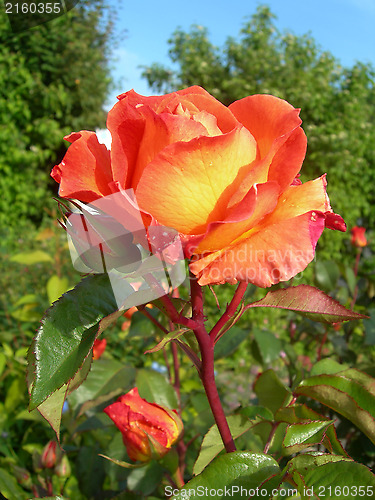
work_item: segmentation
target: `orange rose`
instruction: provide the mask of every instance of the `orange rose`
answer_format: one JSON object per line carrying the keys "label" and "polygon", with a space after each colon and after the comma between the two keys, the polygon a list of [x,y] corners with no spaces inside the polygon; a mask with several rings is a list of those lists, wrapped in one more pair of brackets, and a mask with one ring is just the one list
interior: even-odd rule
{"label": "orange rose", "polygon": [[352,245],[360,248],[363,247],[367,246],[367,240],[365,234],[366,229],[364,227],[354,226],[351,230],[351,241]]}
{"label": "orange rose", "polygon": [[109,113],[107,125],[112,137],[111,151],[99,144],[95,133],[86,131],[72,134],[66,138],[72,143],[63,161],[54,168],[51,175],[60,185],[59,196],[74,198],[87,202],[126,189],[133,189],[146,225],[157,224],[176,229],[180,234],[192,273],[196,275],[201,285],[228,282],[246,281],[264,287],[290,279],[305,268],[314,256],[316,244],[325,226],[345,231],[346,227],[342,218],[332,212],[326,192],[325,176],[302,184],[298,177],[306,150],[306,137],[300,125],[299,111],[283,100],[269,95],[254,95],[235,102],[227,108],[200,87],[191,87],[165,96],[145,97],[131,91],[119,96],[119,101]]}
{"label": "orange rose", "polygon": [[183,428],[182,422],[176,412],[154,403],[149,403],[140,397],[136,387],[125,395],[121,396],[117,401],[104,409],[104,412],[110,417],[122,434],[129,458],[135,461],[138,460],[144,462],[163,457],[170,449],[173,444],[180,438]]}

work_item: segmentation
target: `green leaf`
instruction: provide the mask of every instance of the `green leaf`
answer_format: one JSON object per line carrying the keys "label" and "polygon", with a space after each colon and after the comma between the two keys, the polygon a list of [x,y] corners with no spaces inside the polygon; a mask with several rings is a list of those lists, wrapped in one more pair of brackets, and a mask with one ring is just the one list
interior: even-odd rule
{"label": "green leaf", "polygon": [[[185,485],[172,500],[196,499],[199,495],[199,491],[208,491],[206,498],[214,498],[219,499],[228,497],[227,493],[229,490],[231,499],[239,500],[255,494],[250,492],[261,486],[265,489],[268,489],[266,481],[279,474],[280,469],[276,461],[270,456],[259,453],[253,453],[244,451],[241,451],[219,456],[210,464],[206,468],[201,474],[195,477]],[[248,490],[249,495],[244,494],[244,489]],[[269,498],[271,492],[269,491],[265,498]]]}
{"label": "green leaf", "polygon": [[168,333],[170,334],[165,335],[161,341],[155,346],[152,348],[145,351],[145,354],[158,352],[158,351],[162,349],[170,342],[178,338],[188,331],[188,329],[184,328],[185,329],[175,330]]}
{"label": "green leaf", "polygon": [[128,488],[132,491],[136,491],[138,494],[143,493],[143,495],[148,495],[154,491],[158,486],[161,482],[165,471],[159,463],[155,461],[152,461],[146,464],[142,464],[143,466],[133,470],[129,475],[127,479],[127,484]]}
{"label": "green leaf", "polygon": [[[193,474],[196,475],[200,474],[205,467],[222,451],[224,450],[224,445],[217,427],[217,425],[213,425],[204,437],[201,446],[200,452],[193,469]],[[250,429],[253,424],[249,419],[242,415],[234,415],[226,417],[233,439],[235,439],[242,435]]]}
{"label": "green leaf", "polygon": [[[190,316],[191,312],[191,304],[189,301],[179,298],[169,297],[170,300],[173,304],[178,313],[182,313],[182,315],[186,316]],[[151,302],[156,307],[162,312],[169,318],[169,316],[165,307],[163,303],[160,299],[157,299]]]}
{"label": "green leaf", "polygon": [[138,371],[136,378],[136,386],[138,389],[140,396],[151,403],[153,402],[171,409],[178,409],[178,402],[176,393],[174,389],[166,379],[164,375],[154,371],[142,369]]}
{"label": "green leaf", "polygon": [[331,408],[338,413],[342,415],[353,423],[368,436],[371,441],[375,444],[375,380],[366,374],[354,369],[349,369],[338,373],[329,375],[321,375],[310,377],[302,381],[298,387],[294,391],[296,395],[302,395],[310,397]]}
{"label": "green leaf", "polygon": [[333,291],[335,288],[340,275],[340,271],[337,265],[334,261],[317,261],[315,265],[315,273],[316,279],[320,287],[327,292]]}
{"label": "green leaf", "polygon": [[17,500],[28,500],[29,496],[18,484],[15,478],[11,475],[5,470],[1,468],[0,471],[0,492],[6,499]]}
{"label": "green leaf", "polygon": [[72,290],[63,295],[47,312],[32,344],[29,360],[29,370],[31,374],[32,390],[30,400],[30,409],[33,409],[39,405],[50,395],[73,378],[81,366],[91,350],[95,339],[120,313],[117,309],[117,305],[112,290],[110,282],[107,275],[94,275],[86,278]]}
{"label": "green leaf", "polygon": [[37,250],[29,252],[22,252],[15,255],[10,258],[10,261],[18,263],[25,265],[31,265],[39,263],[48,262],[53,262],[52,257],[47,253],[40,250]]}
{"label": "green leaf", "polygon": [[351,461],[337,461],[325,464],[315,468],[308,470],[304,477],[304,481],[307,488],[313,488],[315,494],[320,498],[327,498],[341,500],[349,498],[354,500],[364,498],[374,498],[375,492],[375,477],[369,469],[364,465]]}
{"label": "green leaf", "polygon": [[241,317],[244,311],[245,305],[244,301],[242,301],[234,316],[230,318],[217,334],[215,338],[215,343],[229,330],[233,331],[233,327],[235,324]]}
{"label": "green leaf", "polygon": [[97,405],[97,400],[103,396],[108,396],[108,399],[112,398],[114,393],[122,393],[124,394],[134,386],[135,369],[131,366],[125,365],[117,360],[100,358],[92,363],[91,370],[87,378],[82,385],[69,396],[69,404],[75,410],[81,409],[79,413],[87,410],[92,407]]}
{"label": "green leaf", "polygon": [[349,320],[365,318],[366,316],[347,309],[338,302],[322,291],[314,287],[307,285],[300,285],[268,292],[264,298],[248,305],[245,308],[262,307],[280,308],[294,311],[313,320],[328,323],[332,323]]}
{"label": "green leaf", "polygon": [[[45,418],[55,432],[58,442],[60,439],[60,429],[63,406],[68,394],[77,388],[85,379],[90,369],[92,358],[92,353],[85,359],[84,363],[72,380],[65,384],[52,394],[37,407],[38,412]],[[27,380],[29,392],[32,392],[32,375],[28,370],[27,375]],[[31,356],[31,352],[29,350],[29,356]]]}
{"label": "green leaf", "polygon": [[336,455],[313,452],[310,453],[300,454],[290,460],[285,468],[290,472],[294,470],[298,471],[304,476],[308,471],[320,466],[328,463],[332,463],[344,461],[352,462],[353,460],[350,458],[345,458]]}
{"label": "green leaf", "polygon": [[[294,404],[296,405],[280,408],[275,415],[275,420],[281,422],[286,422],[290,424],[311,423],[311,421],[324,421],[329,422],[330,419],[316,412],[304,404]],[[337,437],[334,425],[330,425],[324,431],[325,435],[322,439],[322,444],[331,452],[344,456],[348,456]]]}
{"label": "green leaf", "polygon": [[25,396],[25,391],[26,389],[24,379],[23,377],[14,378],[7,391],[4,406],[5,411],[9,414],[12,414],[16,408],[21,402],[23,403]]}
{"label": "green leaf", "polygon": [[69,284],[68,279],[65,277],[61,278],[56,275],[52,275],[49,279],[46,286],[49,303],[51,304],[58,299],[61,295],[67,291]]}
{"label": "green leaf", "polygon": [[4,353],[2,352],[0,352],[0,376],[1,376],[5,368],[7,363],[7,359]]}
{"label": "green leaf", "polygon": [[102,491],[102,486],[106,475],[105,468],[105,463],[99,455],[101,446],[97,443],[93,443],[90,447],[86,446],[80,447],[76,463],[76,475],[78,479],[81,491],[87,498],[92,498],[96,496],[99,491]]}
{"label": "green leaf", "polygon": [[99,454],[99,456],[104,458],[121,467],[129,469],[135,469],[143,467],[147,464],[143,463],[130,463],[113,458],[107,456],[102,454]]}
{"label": "green leaf", "polygon": [[292,424],[314,420],[328,421],[329,419],[311,409],[307,405],[303,404],[293,404],[295,405],[285,407],[281,407],[275,414],[275,420],[279,422],[284,422]]}
{"label": "green leaf", "polygon": [[326,358],[321,360],[314,364],[310,372],[310,376],[335,374],[348,368],[347,366],[339,363],[333,359]]}
{"label": "green leaf", "polygon": [[[154,324],[146,317],[142,313],[138,311],[133,314],[131,318],[131,322],[127,337],[130,337],[128,338],[137,337],[151,338],[156,332],[156,328]],[[148,313],[155,315],[155,312],[149,309]]]}
{"label": "green leaf", "polygon": [[245,339],[249,337],[249,332],[240,328],[236,326],[231,327],[225,334],[226,335],[222,335],[215,345],[215,360],[229,356],[235,352],[238,347]]}
{"label": "green leaf", "polygon": [[245,415],[247,418],[252,419],[259,417],[263,420],[273,421],[274,417],[272,412],[267,408],[260,406],[253,405],[248,407],[242,408],[240,410],[241,415]]}
{"label": "green leaf", "polygon": [[365,319],[363,322],[365,329],[365,343],[369,345],[375,345],[375,308],[369,309],[369,312],[370,317],[369,319]]}
{"label": "green leaf", "polygon": [[346,267],[345,272],[346,279],[351,295],[354,296],[354,294],[357,282],[357,279],[352,268],[350,267]]}
{"label": "green leaf", "polygon": [[15,309],[11,311],[11,316],[20,321],[32,322],[40,320],[40,313],[37,309],[39,302],[38,297],[34,294],[27,294],[20,298],[14,305]]}
{"label": "green leaf", "polygon": [[56,391],[38,406],[37,409],[40,413],[47,421],[50,425],[56,434],[57,439],[60,440],[60,431],[62,411],[68,389],[68,384],[64,384],[61,388]]}
{"label": "green leaf", "polygon": [[258,398],[260,405],[269,409],[274,413],[281,407],[287,405],[292,399],[292,394],[289,388],[286,387],[280,380],[274,371],[270,369],[262,373],[257,379],[254,385],[254,390]]}
{"label": "green leaf", "polygon": [[311,422],[307,422],[292,424],[287,427],[286,433],[283,442],[283,451],[285,455],[290,455],[298,452],[313,445],[320,444],[324,437],[326,429],[334,422],[332,421],[315,421]]}
{"label": "green leaf", "polygon": [[264,331],[257,328],[255,328],[253,332],[254,337],[260,353],[262,360],[264,364],[268,364],[280,357],[280,353],[282,349],[282,345],[280,340],[272,333],[268,331]]}

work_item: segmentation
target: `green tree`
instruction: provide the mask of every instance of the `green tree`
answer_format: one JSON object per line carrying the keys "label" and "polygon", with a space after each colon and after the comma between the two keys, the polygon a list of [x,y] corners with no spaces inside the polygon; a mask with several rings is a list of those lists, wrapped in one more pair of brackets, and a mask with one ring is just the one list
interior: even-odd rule
{"label": "green tree", "polygon": [[[236,100],[255,93],[269,93],[287,100],[296,107],[301,108],[301,116],[308,139],[308,152],[302,172],[305,180],[328,172],[329,192],[334,210],[342,214],[350,227],[359,222],[371,228],[375,222],[375,150],[375,73],[373,67],[358,62],[351,68],[343,68],[331,54],[322,50],[310,35],[297,36],[289,32],[280,33],[274,25],[274,16],[268,7],[260,6],[252,17],[244,23],[238,38],[229,37],[223,47],[217,48],[210,42],[207,30],[200,26],[193,26],[189,33],[177,28],[169,41],[171,59],[177,66],[177,70],[173,71],[156,63],[144,69],[143,75],[154,90],[158,92],[172,91],[190,85],[200,85],[226,105]],[[343,235],[334,240],[339,241],[347,236]]]}
{"label": "green tree", "polygon": [[108,63],[113,35],[113,24],[109,20],[105,0],[96,0],[89,2],[81,2],[68,13],[49,22],[20,33],[12,33],[6,16],[0,16],[0,227],[9,234],[14,226],[18,231],[23,222],[39,222],[53,191],[47,189],[50,182],[49,173],[54,164],[60,161],[65,150],[63,136],[73,131],[102,127],[105,123],[105,114],[103,108],[110,84]]}

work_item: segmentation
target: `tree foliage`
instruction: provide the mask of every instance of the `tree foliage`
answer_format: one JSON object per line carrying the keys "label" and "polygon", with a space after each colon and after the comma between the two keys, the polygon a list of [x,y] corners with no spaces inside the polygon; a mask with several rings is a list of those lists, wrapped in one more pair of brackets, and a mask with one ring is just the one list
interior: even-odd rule
{"label": "tree foliage", "polygon": [[0,18],[0,226],[9,230],[12,226],[19,225],[22,219],[38,221],[52,192],[46,195],[51,167],[60,160],[65,148],[63,136],[75,130],[96,128],[105,125],[105,115],[103,108],[110,84],[108,62],[113,27],[106,14],[106,7],[103,0],[96,0],[89,3],[81,2],[68,13],[49,22],[20,33],[12,33],[5,15]]}
{"label": "tree foliage", "polygon": [[329,192],[334,210],[342,214],[349,225],[353,225],[359,221],[370,228],[375,222],[375,210],[373,204],[375,197],[375,75],[374,67],[357,62],[352,68],[343,68],[331,53],[322,50],[310,35],[297,36],[289,32],[280,33],[274,23],[275,17],[267,6],[260,6],[252,17],[245,22],[237,38],[229,37],[222,48],[215,47],[210,41],[207,29],[200,26],[193,26],[188,33],[177,28],[169,41],[171,59],[178,69],[173,71],[156,63],[144,69],[143,75],[154,90],[158,92],[172,91],[190,85],[201,85],[223,103],[227,105],[236,100],[255,93],[269,93],[289,101],[293,106],[301,108],[301,116],[308,139],[308,151],[302,172],[305,180],[328,172]]}

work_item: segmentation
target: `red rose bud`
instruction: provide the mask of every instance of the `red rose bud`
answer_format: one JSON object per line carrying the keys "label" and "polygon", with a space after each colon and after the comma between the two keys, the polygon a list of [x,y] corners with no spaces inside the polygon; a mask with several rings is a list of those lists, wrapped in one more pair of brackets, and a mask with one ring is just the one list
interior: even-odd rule
{"label": "red rose bud", "polygon": [[69,461],[66,455],[63,455],[63,456],[60,462],[55,468],[55,473],[60,477],[69,477],[71,472],[71,469]]}
{"label": "red rose bud", "polygon": [[57,442],[55,441],[49,441],[46,446],[45,446],[41,456],[41,466],[44,468],[53,468],[56,464],[56,452]]}
{"label": "red rose bud", "polygon": [[134,461],[148,462],[152,459],[158,459],[164,456],[177,441],[182,434],[183,424],[180,418],[176,412],[155,403],[150,403],[140,397],[136,387],[125,395],[121,396],[116,402],[104,409],[104,412],[110,417],[122,434],[129,458]]}
{"label": "red rose bud", "polygon": [[93,360],[97,360],[101,357],[105,350],[106,349],[107,341],[106,339],[97,339],[94,341],[93,350]]}
{"label": "red rose bud", "polygon": [[367,246],[367,240],[365,234],[366,229],[363,227],[356,226],[351,229],[351,235],[352,233],[351,239],[351,243],[352,245],[360,248],[363,247]]}

